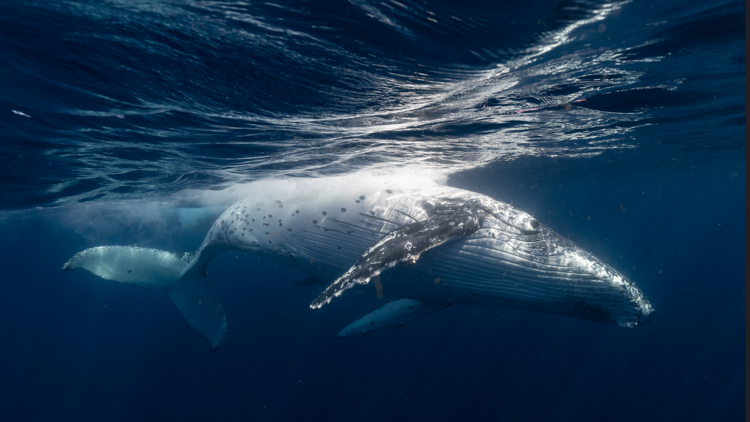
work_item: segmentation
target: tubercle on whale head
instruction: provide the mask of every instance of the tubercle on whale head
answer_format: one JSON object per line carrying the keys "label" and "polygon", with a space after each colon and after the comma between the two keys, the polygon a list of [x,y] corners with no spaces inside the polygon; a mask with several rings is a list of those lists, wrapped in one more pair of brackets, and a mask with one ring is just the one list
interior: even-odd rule
{"label": "tubercle on whale head", "polygon": [[638,291],[638,295],[633,298],[637,305],[637,308],[640,312],[632,326],[628,326],[628,328],[632,328],[638,325],[642,325],[650,322],[656,311],[650,303],[640,291],[638,288],[633,285],[632,287]]}
{"label": "tubercle on whale head", "polygon": [[656,312],[639,287],[626,276],[608,264],[602,261],[557,234],[554,238],[559,243],[562,259],[560,263],[588,276],[593,284],[601,286],[598,290],[611,292],[610,298],[606,300],[598,300],[601,310],[609,315],[609,322],[627,328],[632,328],[650,322],[651,316]]}
{"label": "tubercle on whale head", "polygon": [[535,234],[543,231],[544,227],[540,222],[531,215],[506,203],[500,202],[488,197],[481,196],[473,200],[477,206],[479,208],[503,222],[503,223],[515,228],[526,235]]}
{"label": "tubercle on whale head", "polygon": [[614,270],[618,281],[624,285],[624,293],[628,298],[632,306],[634,313],[617,321],[618,325],[627,328],[633,328],[650,322],[656,311],[642,292],[636,285],[625,276]]}
{"label": "tubercle on whale head", "polygon": [[643,324],[650,323],[652,316],[657,312],[648,303],[649,310],[647,311],[642,310],[642,314],[626,320],[619,321],[617,324],[625,328],[629,328],[631,329]]}
{"label": "tubercle on whale head", "polygon": [[630,328],[650,322],[651,319],[656,311],[643,293],[637,285],[622,274],[614,270],[613,270],[624,286],[625,291],[637,313],[633,319],[629,324],[620,324],[623,326]]}
{"label": "tubercle on whale head", "polygon": [[534,218],[529,216],[529,217],[524,219],[519,228],[523,233],[527,235],[532,234],[539,233],[542,229],[542,225],[539,221]]}

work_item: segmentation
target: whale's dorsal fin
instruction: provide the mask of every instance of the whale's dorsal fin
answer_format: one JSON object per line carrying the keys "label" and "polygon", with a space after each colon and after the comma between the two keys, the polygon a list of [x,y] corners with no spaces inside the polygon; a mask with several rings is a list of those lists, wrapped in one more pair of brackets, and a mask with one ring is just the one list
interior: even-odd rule
{"label": "whale's dorsal fin", "polygon": [[406,225],[389,233],[370,249],[342,276],[335,281],[312,302],[311,308],[318,309],[346,290],[357,284],[363,285],[369,283],[370,279],[402,262],[408,265],[416,263],[422,253],[452,240],[475,233],[481,226],[484,218],[484,209],[473,201],[463,200],[434,200],[422,204],[428,215],[428,219]]}
{"label": "whale's dorsal fin", "polygon": [[359,319],[346,327],[338,333],[338,338],[344,338],[349,337],[355,334],[365,334],[377,329],[390,326],[401,326],[413,320],[432,313],[440,311],[451,305],[451,303],[430,303],[408,299],[401,299],[389,303],[370,313]]}

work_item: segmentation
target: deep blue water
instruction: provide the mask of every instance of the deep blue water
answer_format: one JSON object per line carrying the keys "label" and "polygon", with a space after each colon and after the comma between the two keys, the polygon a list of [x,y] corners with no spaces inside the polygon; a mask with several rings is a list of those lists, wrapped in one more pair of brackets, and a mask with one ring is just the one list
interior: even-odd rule
{"label": "deep blue water", "polygon": [[[745,178],[745,3],[736,1],[624,2],[545,1],[531,2],[435,2],[383,1],[250,3],[114,1],[3,2],[0,6],[0,204],[3,344],[0,354],[0,417],[4,420],[374,420],[602,421],[743,420],[745,409]],[[522,209],[633,279],[658,311],[651,323],[632,330],[565,317],[512,310],[454,307],[406,325],[340,341],[339,329],[383,304],[374,297],[341,300],[316,312],[307,307],[321,289],[293,287],[302,276],[255,255],[226,252],[208,267],[229,321],[227,341],[215,354],[186,323],[165,294],[106,281],[82,271],[63,273],[59,269],[74,253],[91,246],[132,244],[175,251],[195,251],[216,215],[238,198],[233,186],[266,177],[317,177],[361,171],[388,172],[405,170],[445,175],[449,185],[483,193]],[[209,207],[201,219],[179,218],[188,207]]]}

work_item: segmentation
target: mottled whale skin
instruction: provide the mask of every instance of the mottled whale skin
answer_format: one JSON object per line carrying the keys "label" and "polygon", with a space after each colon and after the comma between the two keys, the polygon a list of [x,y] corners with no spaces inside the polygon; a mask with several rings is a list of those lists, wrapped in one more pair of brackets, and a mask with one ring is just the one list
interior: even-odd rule
{"label": "mottled whale skin", "polygon": [[136,247],[103,247],[87,249],[73,257],[62,269],[84,268],[106,279],[167,291],[190,325],[207,338],[214,350],[222,343],[227,328],[223,310],[205,276],[207,263],[222,251],[239,250],[262,254],[331,284],[311,306],[315,310],[353,287],[404,299],[388,304],[339,332],[342,337],[390,325],[401,325],[413,319],[458,304],[473,306],[516,308],[571,316],[631,328],[648,321],[654,310],[639,288],[622,274],[518,209],[478,193],[443,186],[430,180],[400,176],[353,176],[310,179],[263,180],[246,185],[247,197],[231,206],[216,220],[196,254],[181,254]]}

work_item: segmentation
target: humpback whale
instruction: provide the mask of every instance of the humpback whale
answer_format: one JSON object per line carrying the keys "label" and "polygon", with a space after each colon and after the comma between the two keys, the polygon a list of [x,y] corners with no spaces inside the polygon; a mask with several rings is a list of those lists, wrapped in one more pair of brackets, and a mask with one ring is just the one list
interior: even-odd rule
{"label": "humpback whale", "polygon": [[220,346],[226,336],[226,319],[221,305],[207,277],[207,264],[218,254],[232,249],[262,254],[307,274],[307,280],[323,280],[331,283],[309,306],[316,310],[353,288],[398,298],[340,330],[340,338],[388,326],[400,325],[455,304],[485,307],[504,307],[559,314],[632,328],[649,321],[654,309],[639,288],[624,275],[544,225],[529,214],[487,196],[422,179],[397,176],[342,176],[313,179],[281,179],[256,181],[245,186],[248,195],[219,215],[196,253],[176,253],[134,246],[99,246],[81,251],[64,264],[63,271],[83,268],[104,279],[166,291],[189,324],[208,340],[213,351]]}

